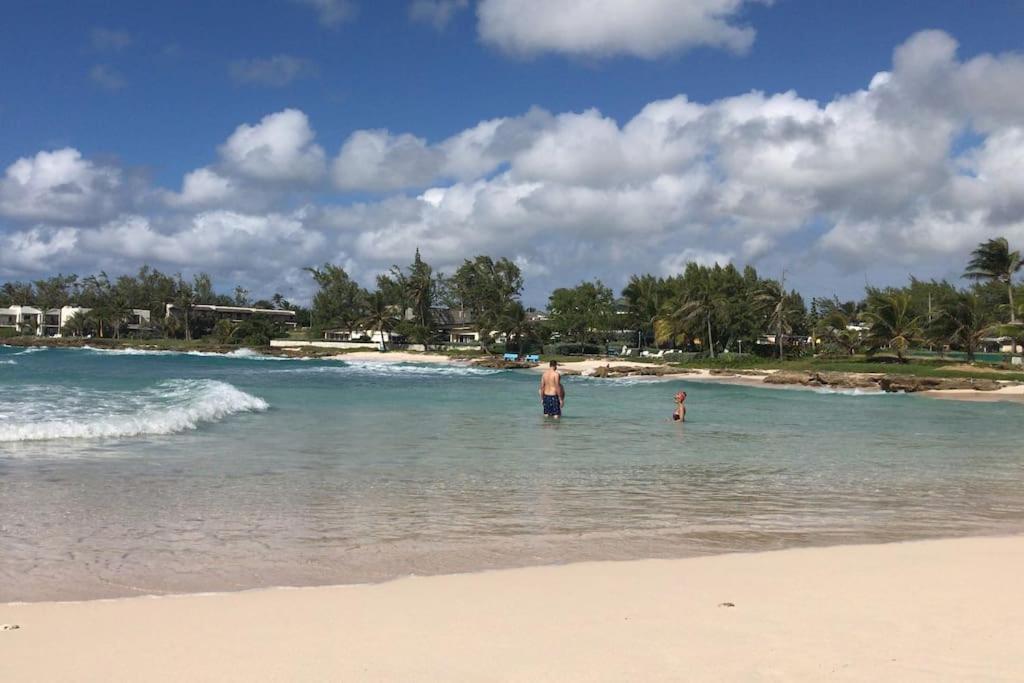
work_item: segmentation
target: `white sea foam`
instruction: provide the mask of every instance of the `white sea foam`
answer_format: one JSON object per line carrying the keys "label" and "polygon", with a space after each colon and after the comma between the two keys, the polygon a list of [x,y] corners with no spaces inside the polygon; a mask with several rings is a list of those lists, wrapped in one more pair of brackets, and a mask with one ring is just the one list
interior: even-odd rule
{"label": "white sea foam", "polygon": [[10,442],[81,438],[114,438],[170,434],[197,428],[202,423],[217,421],[233,414],[266,410],[270,406],[262,399],[248,394],[225,382],[206,379],[167,380],[147,389],[131,393],[82,390],[66,390],[55,396],[51,387],[24,386],[14,408],[15,414],[4,416],[6,424],[0,427],[0,442]]}
{"label": "white sea foam", "polygon": [[393,362],[355,361],[346,361],[342,362],[334,362],[330,365],[321,365],[297,367],[275,370],[277,372],[304,374],[319,374],[323,373],[356,376],[379,377],[384,376],[425,377],[448,376],[484,376],[500,373],[502,370],[461,365],[424,365]]}
{"label": "white sea foam", "polygon": [[86,345],[79,348],[95,354],[106,355],[153,356],[187,356],[255,360],[293,360],[283,357],[263,355],[250,348],[241,348],[230,352],[224,353],[191,350],[187,351],[127,348],[100,348]]}
{"label": "white sea foam", "polygon": [[48,347],[28,347],[11,355],[26,355],[39,352],[45,351]]}
{"label": "white sea foam", "polygon": [[851,396],[880,396],[887,395],[887,391],[853,388],[843,388],[839,389],[831,388],[816,388],[814,393],[825,394],[831,394]]}
{"label": "white sea foam", "polygon": [[6,360],[0,360],[0,364],[7,365],[16,365],[17,361],[9,359],[4,359]]}

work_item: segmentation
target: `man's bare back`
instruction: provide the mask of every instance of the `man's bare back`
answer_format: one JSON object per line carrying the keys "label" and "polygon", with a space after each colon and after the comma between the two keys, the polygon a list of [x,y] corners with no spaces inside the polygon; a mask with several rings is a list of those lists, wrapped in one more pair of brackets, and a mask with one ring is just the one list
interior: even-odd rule
{"label": "man's bare back", "polygon": [[551,361],[548,369],[542,374],[539,392],[540,393],[544,415],[559,419],[564,405],[565,394],[560,375],[557,370],[557,361]]}

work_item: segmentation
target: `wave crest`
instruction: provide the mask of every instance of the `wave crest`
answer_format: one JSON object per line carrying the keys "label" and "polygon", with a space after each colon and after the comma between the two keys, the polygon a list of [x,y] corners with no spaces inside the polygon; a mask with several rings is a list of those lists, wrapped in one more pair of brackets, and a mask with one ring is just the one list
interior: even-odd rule
{"label": "wave crest", "polygon": [[[49,407],[42,414],[50,413],[57,419],[24,420],[25,415],[17,416],[0,431],[0,442],[38,441],[64,439],[118,438],[152,435],[164,435],[195,429],[202,423],[214,422],[236,413],[265,411],[269,407],[265,400],[242,391],[227,382],[203,379],[199,380],[171,380],[159,383],[155,387],[131,396],[120,395],[121,403],[137,407],[134,412],[96,412],[96,407],[111,407],[117,405],[117,401],[109,397],[105,401],[97,397],[71,396],[66,404]],[[83,414],[76,409],[84,403],[92,406],[91,411]]]}
{"label": "wave crest", "polygon": [[407,377],[460,376],[481,376],[492,375],[503,372],[502,370],[461,365],[424,365],[395,362],[352,361],[336,361],[329,365],[320,365],[279,369],[273,372],[295,373],[308,374],[329,373],[356,376],[378,377],[385,376]]}

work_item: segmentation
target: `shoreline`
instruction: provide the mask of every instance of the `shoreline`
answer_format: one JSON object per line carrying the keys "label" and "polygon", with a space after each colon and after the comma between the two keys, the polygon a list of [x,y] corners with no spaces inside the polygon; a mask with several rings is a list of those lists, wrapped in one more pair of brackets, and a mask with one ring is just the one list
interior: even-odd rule
{"label": "shoreline", "polygon": [[[983,386],[986,382],[1005,385],[995,389],[963,388],[956,386],[958,380],[936,380],[952,382],[954,388],[928,388],[924,385],[932,378],[893,375],[898,382],[922,385],[905,391],[899,386],[894,390],[887,391],[878,386],[878,381],[884,377],[876,373],[795,371],[775,369],[755,370],[739,369],[681,368],[663,364],[606,358],[602,359],[592,358],[560,362],[559,367],[569,375],[579,375],[614,380],[628,377],[632,381],[690,381],[773,389],[829,390],[841,393],[853,390],[864,394],[913,393],[926,398],[990,403],[995,402],[1024,403],[1024,384],[1011,381],[978,380]],[[310,350],[300,346],[296,349],[250,349],[259,354],[295,360],[308,360],[401,363],[417,363],[471,367],[479,365],[480,357],[459,357],[437,352],[354,350],[341,353],[327,349]],[[63,339],[20,338],[23,343],[13,343],[4,339],[4,345],[31,347],[74,348],[90,347],[113,351],[121,350],[163,351],[184,353],[197,352],[226,355],[248,347],[230,346],[212,346],[200,348],[164,348],[160,344],[126,343],[122,341],[73,338]],[[496,369],[518,369],[536,373],[543,372],[545,367],[543,363],[527,368],[516,366],[505,368],[499,359],[492,367]],[[602,370],[609,367],[613,370],[632,370],[638,374],[622,374],[600,375]]]}
{"label": "shoreline", "polygon": [[7,680],[71,679],[224,680],[283,679],[611,680],[638,679],[744,680],[763,676],[808,679],[840,674],[843,678],[904,680],[986,678],[1016,679],[1024,676],[1024,662],[1017,656],[1024,592],[1013,589],[1024,558],[1024,535],[736,553],[674,560],[595,562],[400,579],[385,583],[71,602],[0,604],[0,623],[20,626],[0,633],[6,656],[0,661],[0,678]]}

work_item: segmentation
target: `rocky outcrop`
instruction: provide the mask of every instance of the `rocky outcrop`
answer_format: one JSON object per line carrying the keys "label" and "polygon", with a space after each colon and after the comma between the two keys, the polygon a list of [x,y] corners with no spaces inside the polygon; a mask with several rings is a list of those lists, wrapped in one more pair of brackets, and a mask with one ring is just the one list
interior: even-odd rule
{"label": "rocky outcrop", "polygon": [[496,369],[527,369],[537,367],[538,363],[523,361],[510,361],[497,357],[486,357],[472,361],[474,366]]}
{"label": "rocky outcrop", "polygon": [[956,378],[936,378],[893,375],[887,375],[879,379],[879,385],[884,391],[912,393],[923,391],[960,390],[994,391],[1004,386],[999,382],[988,379]]}
{"label": "rocky outcrop", "polygon": [[766,377],[763,383],[779,385],[794,385],[840,389],[873,389],[892,393],[899,392],[912,393],[924,391],[963,390],[993,391],[1005,386],[998,381],[986,379],[917,377],[908,375],[875,375],[855,373],[800,371],[780,371]]}
{"label": "rocky outcrop", "polygon": [[619,365],[615,366],[608,365],[597,367],[590,376],[598,378],[617,378],[633,376],[650,376],[659,377],[669,375],[674,375],[687,374],[693,372],[687,369],[662,365],[648,365],[644,366],[632,365]]}

